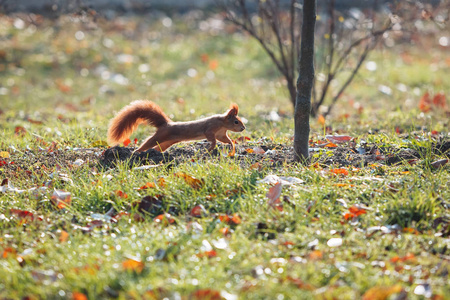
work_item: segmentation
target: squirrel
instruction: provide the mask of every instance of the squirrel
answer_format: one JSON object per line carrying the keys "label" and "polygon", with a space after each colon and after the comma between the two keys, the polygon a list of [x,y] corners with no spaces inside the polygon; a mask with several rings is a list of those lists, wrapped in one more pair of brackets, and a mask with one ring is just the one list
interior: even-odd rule
{"label": "squirrel", "polygon": [[157,128],[155,134],[147,138],[134,152],[142,152],[151,148],[163,152],[174,144],[184,141],[207,139],[211,144],[207,151],[212,151],[216,145],[216,140],[231,145],[232,149],[228,156],[234,156],[235,152],[235,146],[233,142],[227,134],[227,130],[235,132],[241,132],[246,128],[242,121],[237,115],[239,109],[237,104],[231,104],[230,108],[226,113],[214,115],[209,117],[193,121],[183,122],[173,122],[162,110],[158,105],[151,101],[145,100],[137,100],[124,107],[110,122],[107,135],[109,144],[116,145],[126,140],[137,127],[140,123],[146,123]]}

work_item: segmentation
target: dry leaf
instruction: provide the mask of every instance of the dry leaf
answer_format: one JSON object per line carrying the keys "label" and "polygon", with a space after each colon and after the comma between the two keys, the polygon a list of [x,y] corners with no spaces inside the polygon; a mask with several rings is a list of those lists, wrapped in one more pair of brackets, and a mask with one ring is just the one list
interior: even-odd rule
{"label": "dry leaf", "polygon": [[282,188],[282,184],[279,182],[272,187],[271,187],[266,195],[267,198],[269,198],[269,202],[267,203],[271,206],[275,206],[273,205],[280,203],[280,201],[279,199],[281,194]]}
{"label": "dry leaf", "polygon": [[136,259],[135,259],[130,258],[121,263],[124,270],[133,271],[137,272],[135,273],[140,273],[143,271],[144,267],[144,263]]}
{"label": "dry leaf", "polygon": [[373,287],[366,291],[362,297],[363,300],[383,300],[387,299],[390,295],[401,292],[403,288],[399,285],[394,285],[389,287],[383,286],[377,286]]}

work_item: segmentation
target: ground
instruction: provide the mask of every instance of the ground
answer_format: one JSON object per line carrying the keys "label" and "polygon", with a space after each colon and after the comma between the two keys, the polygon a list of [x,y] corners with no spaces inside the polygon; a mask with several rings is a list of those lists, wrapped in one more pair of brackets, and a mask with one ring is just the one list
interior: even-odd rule
{"label": "ground", "polygon": [[[444,299],[448,298],[450,214],[448,105],[444,97],[450,93],[449,81],[443,80],[450,69],[446,48],[435,45],[443,33],[424,34],[420,48],[400,43],[392,48],[380,48],[370,55],[371,67],[363,69],[327,119],[311,119],[310,165],[294,163],[292,150],[293,128],[292,112],[283,81],[254,40],[224,23],[220,16],[195,12],[179,16],[154,15],[150,18],[127,16],[110,20],[84,15],[71,15],[52,20],[35,15],[0,16],[0,33],[4,50],[0,50],[0,299],[90,298],[151,299]],[[225,111],[231,102],[238,103],[247,128],[242,134],[230,134],[236,142],[236,156],[228,156],[229,146],[220,144],[209,154],[207,141],[176,144],[162,154],[154,150],[132,155],[134,148],[154,130],[142,125],[125,144],[110,148],[106,142],[107,124],[117,111],[135,98],[156,101],[173,120],[186,121]]]}

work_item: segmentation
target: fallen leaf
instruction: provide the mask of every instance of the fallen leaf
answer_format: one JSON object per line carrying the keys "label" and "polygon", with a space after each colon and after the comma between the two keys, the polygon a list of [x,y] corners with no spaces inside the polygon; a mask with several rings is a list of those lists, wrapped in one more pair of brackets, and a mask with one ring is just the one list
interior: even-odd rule
{"label": "fallen leaf", "polygon": [[179,172],[174,174],[176,175],[174,176],[181,178],[183,178],[187,184],[189,184],[192,188],[196,189],[200,189],[204,184],[204,180],[201,180],[187,174],[183,172]]}
{"label": "fallen leaf", "polygon": [[197,257],[203,257],[212,258],[217,256],[217,252],[214,250],[209,250],[211,251],[207,251],[200,253],[197,254]]}
{"label": "fallen leaf", "polygon": [[115,193],[116,195],[120,197],[125,199],[128,198],[128,195],[122,191],[121,190],[117,190]]}
{"label": "fallen leaf", "polygon": [[209,63],[209,68],[214,71],[215,70],[217,69],[218,65],[218,61],[216,60],[211,60]]}
{"label": "fallen leaf", "polygon": [[88,297],[84,294],[80,292],[72,292],[72,300],[88,300]]}
{"label": "fallen leaf", "polygon": [[0,151],[0,157],[3,158],[8,158],[10,157],[10,153],[6,151]]}
{"label": "fallen leaf", "polygon": [[241,219],[237,213],[234,213],[232,216],[223,214],[224,215],[219,215],[219,220],[223,223],[231,225],[237,225],[241,223]]}
{"label": "fallen leaf", "polygon": [[175,219],[172,218],[170,214],[166,213],[165,214],[161,214],[154,218],[154,222],[159,223],[160,223],[165,226],[168,226],[169,224],[173,224],[175,223]]}
{"label": "fallen leaf", "polygon": [[23,224],[34,220],[35,218],[34,214],[28,211],[24,210],[17,209],[11,208],[10,210],[10,214],[15,216],[20,219],[21,224]]}
{"label": "fallen leaf", "polygon": [[156,186],[154,182],[147,182],[146,184],[138,188],[138,190],[142,190],[151,188],[155,188],[155,186]]}
{"label": "fallen leaf", "polygon": [[330,148],[334,148],[339,147],[337,145],[331,142],[326,144],[322,147]]}
{"label": "fallen leaf", "polygon": [[200,289],[192,293],[190,299],[199,300],[224,300],[219,291],[214,290],[210,289]]}
{"label": "fallen leaf", "polygon": [[430,111],[431,107],[431,101],[430,96],[428,92],[426,92],[421,98],[418,105],[419,109],[423,112],[427,112]]}
{"label": "fallen leaf", "polygon": [[325,117],[322,115],[318,115],[318,116],[317,120],[320,125],[324,126],[325,124]]}
{"label": "fallen leaf", "polygon": [[9,257],[9,256],[11,257],[15,257],[17,256],[17,252],[14,248],[8,247],[4,249],[2,254],[2,258],[5,259]]}
{"label": "fallen leaf", "polygon": [[294,177],[286,177],[274,175],[268,175],[262,179],[257,181],[257,183],[264,183],[273,184],[280,183],[283,185],[289,185],[300,184],[304,182],[304,181],[298,178]]}
{"label": "fallen leaf", "polygon": [[315,250],[308,254],[309,258],[309,259],[314,260],[322,259],[323,258],[323,254],[322,251],[318,250]]}
{"label": "fallen leaf", "polygon": [[442,167],[443,166],[448,163],[448,159],[443,159],[435,161],[430,164],[433,168],[437,169]]}
{"label": "fallen leaf", "polygon": [[260,154],[264,154],[265,152],[266,151],[262,148],[258,146],[259,147],[254,147],[252,150],[254,151],[251,153]]}
{"label": "fallen leaf", "polygon": [[24,127],[20,126],[16,126],[14,131],[16,136],[20,136],[23,137],[27,132],[27,131]]}
{"label": "fallen leaf", "polygon": [[137,273],[141,273],[143,271],[144,267],[144,263],[137,259],[131,258],[122,262],[122,266],[124,270],[131,271],[133,271]]}
{"label": "fallen leaf", "polygon": [[393,263],[403,262],[408,261],[415,260],[415,255],[411,253],[407,253],[405,256],[401,257],[397,255],[391,258],[390,261]]}
{"label": "fallen leaf", "polygon": [[127,146],[131,143],[131,141],[128,137],[127,139],[123,141],[123,145],[126,147]]}
{"label": "fallen leaf", "polygon": [[281,193],[282,189],[282,185],[279,181],[278,183],[271,187],[266,195],[267,198],[269,198],[269,202],[267,203],[271,206],[275,206],[273,205],[280,203],[280,200],[279,200]]}
{"label": "fallen leaf", "polygon": [[329,141],[336,144],[341,143],[345,143],[353,139],[351,136],[345,135],[326,135],[325,138]]}
{"label": "fallen leaf", "polygon": [[334,169],[330,169],[329,172],[332,173],[339,175],[339,174],[342,175],[347,176],[349,174],[348,170],[347,170],[343,168],[338,168]]}
{"label": "fallen leaf", "polygon": [[202,217],[207,215],[207,212],[203,205],[198,205],[191,209],[190,215],[194,217]]}
{"label": "fallen leaf", "polygon": [[402,287],[399,285],[394,285],[389,287],[383,286],[376,286],[371,288],[364,293],[362,297],[363,300],[384,300],[386,299],[393,294],[398,293],[402,291]]}
{"label": "fallen leaf", "polygon": [[65,207],[70,205],[71,201],[71,194],[72,193],[61,190],[55,190],[52,195],[51,199],[52,203],[58,207],[60,209],[64,209]]}
{"label": "fallen leaf", "polygon": [[69,235],[66,231],[62,230],[61,230],[59,238],[59,241],[62,243],[67,241],[69,237]]}
{"label": "fallen leaf", "polygon": [[290,276],[289,275],[286,279],[291,283],[295,285],[297,288],[305,290],[312,291],[316,289],[317,288],[308,283],[306,283],[300,279],[298,278],[294,278]]}

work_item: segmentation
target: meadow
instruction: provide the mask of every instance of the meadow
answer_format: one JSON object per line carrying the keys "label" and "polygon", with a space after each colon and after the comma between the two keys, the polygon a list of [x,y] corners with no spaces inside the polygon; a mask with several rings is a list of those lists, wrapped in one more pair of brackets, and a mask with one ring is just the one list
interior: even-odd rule
{"label": "meadow", "polygon": [[[0,15],[0,299],[164,299],[448,299],[450,262],[449,113],[446,97],[450,92],[448,48],[438,44],[439,34],[423,36],[414,46],[403,44],[374,51],[361,71],[327,119],[311,119],[311,165],[303,166],[292,161],[293,112],[283,80],[256,42],[215,15],[193,12],[173,18],[158,14],[146,16],[118,16],[110,20],[90,15],[68,15],[52,20],[36,15]],[[154,130],[141,125],[124,148],[107,149],[106,134],[108,122],[120,108],[137,98],[155,101],[173,120],[186,121],[226,111],[232,101],[238,104],[247,129],[231,136],[237,141],[237,155],[228,158],[228,146],[221,145],[212,153],[206,152],[207,142],[177,144],[161,156],[132,158],[131,150]]]}

